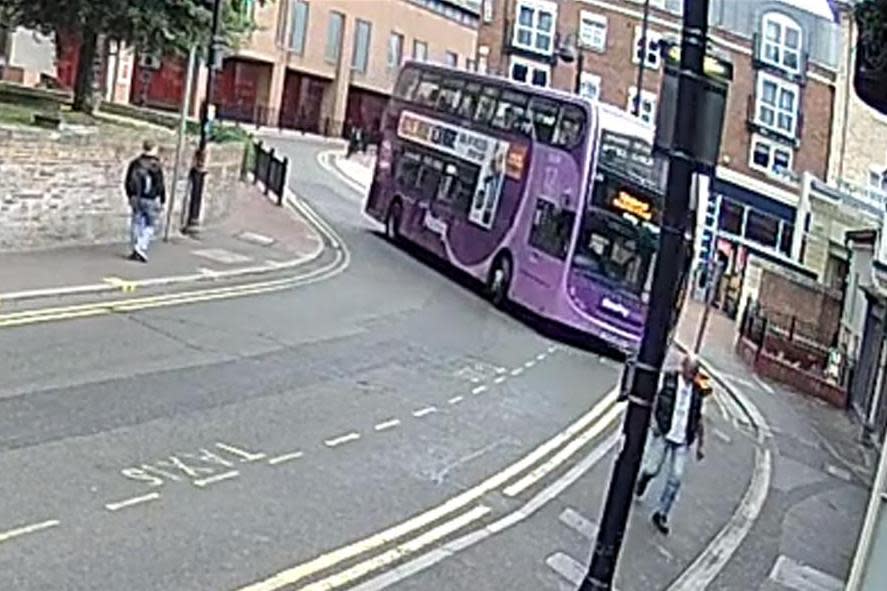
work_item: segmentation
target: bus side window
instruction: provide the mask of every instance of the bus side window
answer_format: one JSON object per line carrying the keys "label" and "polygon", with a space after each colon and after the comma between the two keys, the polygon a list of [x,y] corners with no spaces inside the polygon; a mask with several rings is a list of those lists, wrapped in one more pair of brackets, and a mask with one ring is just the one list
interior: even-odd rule
{"label": "bus side window", "polygon": [[421,157],[414,152],[406,151],[399,160],[395,176],[395,180],[401,190],[408,189],[412,189],[416,187],[421,165]]}
{"label": "bus side window", "polygon": [[423,157],[419,177],[417,182],[420,192],[421,198],[430,200],[434,199],[437,195],[442,176],[443,164],[439,159],[427,155]]}
{"label": "bus side window", "polygon": [[554,101],[540,97],[534,97],[530,104],[530,117],[532,120],[535,134],[535,138],[539,141],[549,144],[553,142],[558,119],[559,108],[558,104]]}
{"label": "bus side window", "polygon": [[495,115],[492,121],[492,126],[501,129],[509,131],[514,131],[531,135],[532,131],[527,114],[527,108],[528,98],[526,94],[510,91],[504,91],[497,107]]}
{"label": "bus side window", "polygon": [[491,87],[485,87],[481,95],[478,100],[477,108],[474,115],[474,121],[485,124],[489,124],[491,119],[495,113],[499,93],[498,89]]}
{"label": "bus side window", "polygon": [[436,107],[440,91],[440,79],[439,75],[426,72],[423,76],[414,95],[414,102],[423,106]]}
{"label": "bus side window", "polygon": [[456,79],[451,80],[445,80],[441,86],[437,109],[445,113],[455,113],[459,106],[463,91],[464,84],[464,80]]}
{"label": "bus side window", "polygon": [[480,92],[480,85],[477,83],[468,83],[465,88],[462,94],[457,112],[460,117],[468,119],[472,118],[476,109],[478,101],[478,96]]}
{"label": "bus side window", "polygon": [[412,67],[409,67],[402,70],[395,89],[395,96],[406,101],[412,101],[420,81],[420,71]]}
{"label": "bus side window", "polygon": [[553,203],[543,199],[538,199],[528,241],[531,246],[545,253],[562,260],[566,258],[568,248],[575,220],[575,212],[561,208]]}
{"label": "bus side window", "polygon": [[585,124],[585,116],[583,111],[579,108],[573,105],[564,105],[562,109],[559,124],[553,141],[554,145],[570,148],[575,147],[581,139]]}

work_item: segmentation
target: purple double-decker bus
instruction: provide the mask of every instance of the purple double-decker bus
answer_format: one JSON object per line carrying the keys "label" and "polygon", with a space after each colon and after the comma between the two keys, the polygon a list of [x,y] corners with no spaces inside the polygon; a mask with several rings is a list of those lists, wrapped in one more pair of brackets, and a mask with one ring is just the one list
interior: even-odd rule
{"label": "purple double-decker bus", "polygon": [[502,79],[428,64],[408,63],[403,67],[382,123],[382,137],[374,177],[366,203],[366,213],[384,224],[389,239],[413,242],[485,283],[490,299],[499,306],[510,300],[546,318],[593,335],[628,353],[637,348],[645,319],[663,199],[662,168],[651,155],[652,129],[628,114],[573,95],[521,85]]}

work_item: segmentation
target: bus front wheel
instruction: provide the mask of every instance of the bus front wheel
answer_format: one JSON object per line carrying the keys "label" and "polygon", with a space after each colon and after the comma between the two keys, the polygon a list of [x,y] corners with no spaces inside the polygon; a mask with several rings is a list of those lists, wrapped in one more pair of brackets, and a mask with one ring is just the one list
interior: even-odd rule
{"label": "bus front wheel", "polygon": [[391,206],[386,217],[385,230],[386,236],[391,243],[396,243],[400,241],[400,227],[402,216],[402,207],[399,201],[395,201]]}
{"label": "bus front wheel", "polygon": [[501,308],[505,306],[508,300],[508,295],[512,278],[512,266],[511,259],[507,256],[500,256],[494,263],[489,275],[488,284],[488,291],[491,302],[497,307]]}

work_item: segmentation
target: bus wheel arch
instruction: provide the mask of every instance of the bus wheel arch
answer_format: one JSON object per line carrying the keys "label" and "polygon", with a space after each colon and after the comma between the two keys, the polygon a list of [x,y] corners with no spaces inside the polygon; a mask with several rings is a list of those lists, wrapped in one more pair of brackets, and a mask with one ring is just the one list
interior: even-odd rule
{"label": "bus wheel arch", "polygon": [[488,296],[493,304],[497,307],[504,307],[507,303],[509,299],[509,294],[514,274],[514,265],[512,253],[506,249],[499,252],[494,259],[489,269],[487,284],[487,290]]}
{"label": "bus wheel arch", "polygon": [[400,230],[403,217],[403,207],[401,197],[395,196],[389,205],[385,220],[385,234],[387,239],[392,242],[398,242],[401,237]]}

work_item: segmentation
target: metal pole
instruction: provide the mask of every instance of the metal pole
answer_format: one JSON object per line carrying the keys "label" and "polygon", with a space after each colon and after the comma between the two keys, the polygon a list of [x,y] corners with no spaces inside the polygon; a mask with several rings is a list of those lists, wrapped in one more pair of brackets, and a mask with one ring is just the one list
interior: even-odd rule
{"label": "metal pole", "polygon": [[708,0],[685,0],[684,9],[678,102],[683,107],[677,110],[675,130],[674,147],[669,153],[668,188],[665,203],[649,311],[628,398],[628,408],[623,427],[623,440],[613,471],[590,567],[579,591],[610,591],[612,587],[650,422],[651,412],[668,343],[672,316],[685,259],[688,255],[686,234],[691,200],[691,183],[695,167],[693,137],[699,109],[695,108],[700,90],[707,35],[708,13]]}
{"label": "metal pole", "polygon": [[178,133],[169,203],[168,204],[166,224],[164,230],[164,241],[168,243],[172,220],[172,214],[175,203],[179,178],[179,169],[181,162],[181,153],[183,149],[186,133],[187,121],[193,77],[197,58],[196,49],[193,45],[189,51],[187,72],[180,114]]}
{"label": "metal pole", "polygon": [[878,469],[873,485],[866,515],[862,528],[856,552],[847,583],[846,591],[860,591],[866,589],[874,589],[875,581],[869,581],[871,562],[875,557],[871,555],[873,542],[875,541],[878,522],[885,519],[884,513],[887,509],[887,438],[881,448],[882,450]]}
{"label": "metal pole", "polygon": [[722,270],[714,257],[709,260],[709,283],[706,290],[706,300],[702,318],[699,325],[693,349],[694,354],[698,354],[701,349],[702,344],[707,327],[711,310],[712,309],[718,285],[720,281]]}
{"label": "metal pole", "polygon": [[200,138],[198,148],[195,154],[195,162],[191,173],[192,191],[188,214],[188,220],[184,231],[195,232],[199,226],[206,172],[206,164],[209,123],[210,106],[215,75],[215,63],[221,23],[221,12],[223,0],[213,0],[212,28],[207,57],[207,75],[205,96],[201,111]]}
{"label": "metal pole", "polygon": [[636,85],[637,90],[633,108],[633,115],[637,118],[640,114],[640,108],[641,102],[646,59],[648,49],[647,45],[650,7],[650,0],[645,0],[642,24],[641,41],[640,39],[641,50]]}

